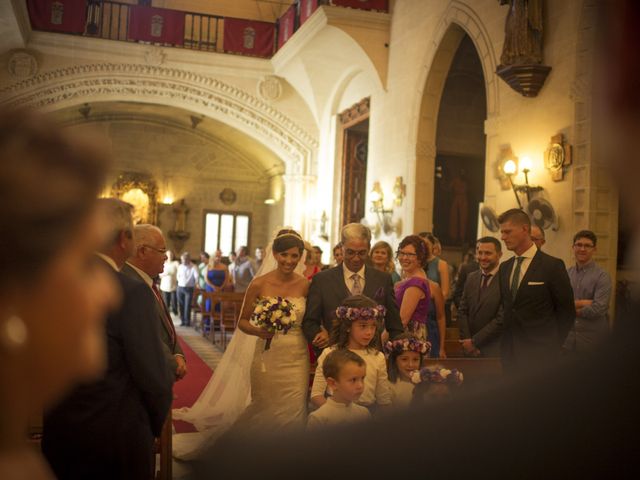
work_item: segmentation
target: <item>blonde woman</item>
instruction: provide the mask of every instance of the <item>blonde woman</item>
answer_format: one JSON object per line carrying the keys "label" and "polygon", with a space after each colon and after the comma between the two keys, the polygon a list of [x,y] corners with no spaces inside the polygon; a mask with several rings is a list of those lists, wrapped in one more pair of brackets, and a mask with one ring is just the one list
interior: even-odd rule
{"label": "blonde woman", "polygon": [[400,276],[396,271],[393,256],[393,252],[391,247],[386,241],[379,241],[370,249],[370,259],[372,264],[375,269],[391,274],[393,283],[395,284],[401,280]]}

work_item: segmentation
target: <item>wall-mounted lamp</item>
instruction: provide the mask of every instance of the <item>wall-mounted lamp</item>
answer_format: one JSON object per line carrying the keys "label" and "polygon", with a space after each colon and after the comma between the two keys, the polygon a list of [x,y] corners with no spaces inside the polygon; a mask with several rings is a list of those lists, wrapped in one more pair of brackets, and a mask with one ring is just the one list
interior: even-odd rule
{"label": "wall-mounted lamp", "polygon": [[394,202],[396,206],[402,206],[403,200],[406,194],[406,186],[403,182],[403,178],[401,176],[397,177],[393,188]]}
{"label": "wall-mounted lamp", "polygon": [[[378,225],[376,225],[376,235],[380,228],[383,230],[386,235],[394,231],[400,232],[400,220],[395,224],[393,224],[392,219],[393,209],[384,209],[384,195],[379,182],[375,181],[372,190],[370,193],[371,207],[372,212],[376,213],[378,220]],[[394,196],[395,194],[395,187],[394,189]]]}
{"label": "wall-mounted lamp", "polygon": [[518,167],[515,161],[510,159],[505,162],[503,166],[503,170],[508,179],[517,201],[519,208],[524,209],[520,198],[519,193],[525,192],[527,199],[527,204],[531,199],[531,192],[541,191],[543,188],[539,186],[535,186],[529,185],[528,174],[532,168],[532,163],[529,157],[523,157],[520,162],[520,166],[525,177],[525,184],[514,184],[513,178],[516,174]]}
{"label": "wall-mounted lamp", "polygon": [[273,198],[268,198],[264,200],[264,204],[268,205],[272,205],[276,203],[275,199]]}
{"label": "wall-mounted lamp", "polygon": [[384,202],[384,195],[381,188],[380,183],[376,181],[373,186],[372,190],[370,193],[370,197],[372,204],[371,211],[377,213],[379,216],[383,214],[392,214],[394,210],[385,210],[383,202]]}

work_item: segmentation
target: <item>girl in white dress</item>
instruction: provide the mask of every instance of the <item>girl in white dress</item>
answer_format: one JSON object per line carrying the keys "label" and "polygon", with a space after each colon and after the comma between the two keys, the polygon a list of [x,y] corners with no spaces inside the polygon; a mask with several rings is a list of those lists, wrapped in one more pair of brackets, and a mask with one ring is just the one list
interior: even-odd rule
{"label": "girl in white dress", "polygon": [[[192,460],[204,449],[230,428],[261,428],[304,427],[309,374],[309,362],[308,351],[300,327],[304,314],[309,283],[300,273],[304,265],[303,258],[304,242],[294,230],[280,230],[267,250],[263,264],[246,292],[243,306],[236,331],[210,381],[192,407],[173,410],[173,418],[191,422],[199,432],[173,435],[173,456],[182,460]],[[286,298],[293,304],[297,319],[296,324],[285,334],[279,332],[273,335],[249,322],[257,298],[273,296]],[[272,338],[270,348],[265,351],[267,338]]]}
{"label": "girl in white dress", "polygon": [[392,398],[392,406],[396,408],[405,408],[409,407],[412,401],[414,388],[414,384],[411,379],[411,375],[422,367],[423,357],[427,355],[431,347],[430,343],[420,339],[414,335],[410,334],[404,334],[391,341],[387,342],[385,346],[385,351],[389,354],[388,363],[388,375],[391,386]]}
{"label": "girl in white dress", "polygon": [[323,362],[329,353],[340,348],[347,348],[362,357],[366,364],[366,372],[364,390],[357,403],[372,410],[377,407],[391,405],[391,393],[387,373],[385,357],[379,349],[379,334],[386,309],[365,295],[356,295],[347,298],[340,307],[335,310],[338,322],[334,329],[332,340],[333,346],[324,349],[318,359],[316,371],[311,392],[311,402],[317,407],[322,406],[327,400],[331,393],[323,373]]}

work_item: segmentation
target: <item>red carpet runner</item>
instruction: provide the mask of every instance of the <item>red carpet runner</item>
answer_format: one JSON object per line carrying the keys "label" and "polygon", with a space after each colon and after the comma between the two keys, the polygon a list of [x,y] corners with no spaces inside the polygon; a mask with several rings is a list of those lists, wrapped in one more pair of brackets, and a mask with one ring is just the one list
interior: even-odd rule
{"label": "red carpet runner", "polygon": [[[186,376],[183,380],[177,381],[174,385],[174,395],[173,408],[189,407],[194,403],[207,384],[212,374],[211,368],[203,362],[193,350],[178,336],[178,339],[185,355],[187,364],[188,371]],[[177,433],[192,432],[197,430],[189,423],[175,419],[173,423]]]}

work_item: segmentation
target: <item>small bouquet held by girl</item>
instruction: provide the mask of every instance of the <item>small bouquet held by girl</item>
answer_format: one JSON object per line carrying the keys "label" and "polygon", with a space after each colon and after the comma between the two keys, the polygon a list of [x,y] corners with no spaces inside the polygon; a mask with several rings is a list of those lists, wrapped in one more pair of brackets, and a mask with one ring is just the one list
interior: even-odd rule
{"label": "small bouquet held by girl", "polygon": [[449,387],[459,387],[463,382],[464,378],[462,372],[456,369],[448,369],[440,365],[435,365],[431,366],[427,366],[415,371],[411,375],[411,380],[415,385],[413,401],[418,403],[422,402],[445,399],[451,396],[452,393]]}
{"label": "small bouquet held by girl", "polygon": [[[294,309],[294,304],[284,297],[274,296],[260,298],[257,300],[254,310],[250,318],[250,322],[257,327],[261,327],[273,334],[277,331],[285,334],[297,323],[297,316]],[[264,351],[270,350],[272,338],[266,340]]]}

